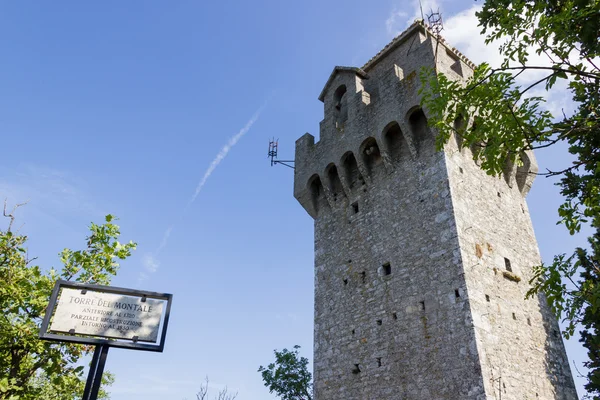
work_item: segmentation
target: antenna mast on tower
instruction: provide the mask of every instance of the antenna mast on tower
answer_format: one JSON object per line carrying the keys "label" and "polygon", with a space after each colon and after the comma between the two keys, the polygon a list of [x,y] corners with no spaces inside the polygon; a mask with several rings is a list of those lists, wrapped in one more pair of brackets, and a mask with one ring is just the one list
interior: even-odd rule
{"label": "antenna mast on tower", "polygon": [[438,36],[443,29],[443,25],[442,18],[439,8],[437,12],[433,12],[433,10],[431,10],[431,14],[427,15],[429,28]]}
{"label": "antenna mast on tower", "polygon": [[437,56],[438,48],[440,40],[440,33],[443,29],[443,25],[441,13],[439,13],[439,7],[437,12],[433,12],[431,8],[431,14],[428,15],[428,25],[430,30],[435,34],[436,38],[436,46],[435,51],[434,60],[436,60],[434,69],[435,68],[437,72]]}
{"label": "antenna mast on tower", "polygon": [[273,166],[277,164],[281,164],[293,169],[295,169],[295,167],[291,165],[287,164],[289,163],[293,163],[296,161],[292,160],[277,160],[278,144],[278,140],[273,139],[269,141],[269,145],[268,156],[270,158],[271,162],[271,166]]}

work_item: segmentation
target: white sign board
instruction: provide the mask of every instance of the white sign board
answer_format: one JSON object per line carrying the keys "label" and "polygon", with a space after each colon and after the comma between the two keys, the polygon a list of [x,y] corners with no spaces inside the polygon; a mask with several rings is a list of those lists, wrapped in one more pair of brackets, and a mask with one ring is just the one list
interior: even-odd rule
{"label": "white sign board", "polygon": [[63,288],[59,298],[50,328],[50,332],[61,332],[121,339],[133,339],[137,336],[136,340],[157,343],[159,327],[165,301],[156,299],[146,298],[131,296],[93,291],[88,289],[83,295],[81,289]]}

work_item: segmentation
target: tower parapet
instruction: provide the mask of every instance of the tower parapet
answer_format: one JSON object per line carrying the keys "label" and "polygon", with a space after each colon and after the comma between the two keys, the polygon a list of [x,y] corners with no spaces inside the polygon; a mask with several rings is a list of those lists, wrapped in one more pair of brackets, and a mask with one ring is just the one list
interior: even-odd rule
{"label": "tower parapet", "polygon": [[371,62],[364,66],[370,70],[347,67],[335,67],[319,97],[324,104],[324,118],[320,125],[320,140],[316,143],[305,135],[296,142],[296,171],[294,191],[295,196],[311,216],[316,217],[319,204],[331,207],[353,199],[357,186],[367,186],[372,180],[374,166],[389,172],[394,170],[394,162],[402,159],[416,161],[420,152],[433,152],[433,137],[426,125],[426,119],[419,107],[418,86],[418,71],[422,66],[431,65],[434,56],[432,42],[428,38],[428,33],[422,25],[415,24],[388,50],[391,54],[379,65]]}

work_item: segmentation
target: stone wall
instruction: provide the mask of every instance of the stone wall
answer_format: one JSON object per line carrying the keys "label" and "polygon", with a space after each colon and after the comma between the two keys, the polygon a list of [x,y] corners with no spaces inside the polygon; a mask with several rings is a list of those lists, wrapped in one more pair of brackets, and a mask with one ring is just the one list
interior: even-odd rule
{"label": "stone wall", "polygon": [[[545,302],[540,298],[524,300],[532,274],[531,266],[539,265],[541,261],[525,198],[526,190],[516,183],[516,170],[500,179],[486,175],[473,160],[470,148],[459,150],[455,140],[451,140],[446,147],[448,173],[450,178],[451,193],[469,301],[471,307],[487,397],[491,399],[577,399],[567,358],[557,324]],[[529,160],[534,164],[533,154],[528,154]]]}

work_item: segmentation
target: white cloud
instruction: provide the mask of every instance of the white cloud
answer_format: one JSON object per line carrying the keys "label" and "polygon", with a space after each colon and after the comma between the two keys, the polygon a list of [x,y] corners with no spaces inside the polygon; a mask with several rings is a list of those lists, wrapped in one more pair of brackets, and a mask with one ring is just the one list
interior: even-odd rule
{"label": "white cloud", "polygon": [[387,34],[394,38],[403,31],[417,19],[423,19],[427,22],[427,16],[433,12],[437,12],[441,9],[439,0],[412,0],[409,7],[404,7],[409,11],[399,10],[395,7],[385,22]]}
{"label": "white cloud", "polygon": [[485,38],[481,33],[481,29],[478,25],[478,20],[475,13],[481,10],[481,5],[475,5],[470,8],[462,11],[445,19],[444,24],[444,29],[441,34],[446,39],[450,45],[455,47],[470,59],[477,64],[486,62],[493,66],[499,66],[503,59],[498,50],[499,43],[485,44]]}
{"label": "white cloud", "polygon": [[143,256],[142,261],[142,263],[146,272],[150,273],[155,273],[159,268],[160,267],[160,263],[153,254],[147,253]]}
{"label": "white cloud", "polygon": [[[481,32],[482,28],[478,26],[478,20],[475,14],[483,8],[479,5],[475,5],[445,19],[444,24],[444,29],[441,34],[451,46],[455,47],[468,58],[477,64],[486,62],[493,67],[499,67],[505,58],[499,53],[499,48],[503,41],[496,41],[486,44],[485,37]],[[552,91],[546,92],[542,84],[528,92],[528,96],[538,96],[547,99],[544,107],[556,117],[561,116],[563,111],[568,115],[573,112],[574,106],[570,95],[566,95],[567,83],[559,81]],[[517,77],[516,83],[524,88],[547,75],[549,71],[541,70],[529,70]],[[537,66],[551,66],[551,60],[544,54],[536,54],[536,47],[529,47],[528,52],[528,65]]]}
{"label": "white cloud", "polygon": [[398,11],[394,9],[388,18],[385,22],[386,28],[387,33],[392,36],[396,36],[401,32],[400,25],[403,25],[408,15],[405,11]]}
{"label": "white cloud", "polygon": [[86,194],[87,185],[85,181],[69,173],[54,168],[28,163],[18,165],[15,169],[5,166],[0,169],[0,196],[8,199],[9,203],[19,203],[29,200],[29,208],[38,208],[42,213],[53,215],[67,213],[71,215],[75,213],[84,215],[95,214],[99,212]]}
{"label": "white cloud", "polygon": [[[489,44],[485,44],[485,36],[481,33],[482,28],[478,26],[479,22],[475,14],[482,9],[482,5],[474,5],[453,15],[446,15],[443,11],[442,5],[443,1],[437,0],[412,0],[409,12],[399,11],[395,8],[385,22],[388,34],[395,36],[400,33],[416,20],[423,18],[427,24],[427,16],[433,12],[441,12],[443,19],[443,29],[441,34],[450,44],[458,49],[476,64],[486,62],[493,67],[499,67],[503,60],[498,49],[503,41],[496,41]],[[550,65],[550,61],[545,54],[537,55],[533,46],[529,52],[530,65],[541,65],[546,66]],[[543,77],[544,71],[533,71],[520,77],[521,82],[529,81]]]}
{"label": "white cloud", "polygon": [[411,20],[407,21],[407,24],[411,24],[416,19],[424,19],[427,23],[427,16],[435,12],[441,12],[442,10],[441,3],[437,0],[413,0],[412,3],[413,11],[413,15]]}
{"label": "white cloud", "polygon": [[19,208],[16,221],[13,229],[20,230],[25,223],[24,229],[19,232],[27,234],[27,229],[43,226],[59,227],[67,232],[81,234],[82,225],[73,223],[73,217],[89,219],[91,215],[95,219],[106,214],[105,210],[99,209],[96,203],[97,199],[91,197],[88,193],[89,183],[74,174],[51,167],[30,163],[22,163],[17,165],[0,165],[0,201],[3,205],[5,198],[10,208],[13,204],[27,202],[27,206]]}
{"label": "white cloud", "polygon": [[157,272],[160,266],[160,262],[154,254],[150,253],[147,253],[142,256],[141,264],[142,262],[142,269],[139,274],[138,279],[138,284],[145,281],[150,278],[151,275]]}

